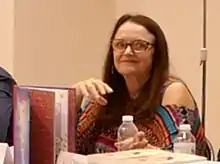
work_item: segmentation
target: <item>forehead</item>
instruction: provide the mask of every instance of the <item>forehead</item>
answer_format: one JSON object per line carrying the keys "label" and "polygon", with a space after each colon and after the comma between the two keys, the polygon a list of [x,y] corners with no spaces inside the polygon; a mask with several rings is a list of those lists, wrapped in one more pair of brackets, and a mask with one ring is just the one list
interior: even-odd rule
{"label": "forehead", "polygon": [[116,33],[115,38],[126,39],[140,39],[150,41],[154,41],[155,38],[153,34],[150,33],[147,29],[140,25],[128,21],[121,25]]}

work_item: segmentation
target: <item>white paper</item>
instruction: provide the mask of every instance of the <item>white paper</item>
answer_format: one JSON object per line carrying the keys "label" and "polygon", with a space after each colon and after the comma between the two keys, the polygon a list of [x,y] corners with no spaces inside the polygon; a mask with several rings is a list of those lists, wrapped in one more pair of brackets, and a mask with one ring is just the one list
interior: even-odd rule
{"label": "white paper", "polygon": [[9,147],[9,148],[13,162],[14,160],[14,146],[13,146]]}
{"label": "white paper", "polygon": [[202,161],[204,162],[199,162],[193,164],[220,164],[220,162],[214,161]]}
{"label": "white paper", "polygon": [[11,152],[8,146],[6,153],[6,157],[5,158],[4,164],[14,164],[14,163]]}
{"label": "white paper", "polygon": [[7,147],[8,149],[8,144],[4,143],[0,143],[0,164],[4,164],[5,159],[6,155]]}
{"label": "white paper", "polygon": [[13,164],[12,157],[10,150],[7,143],[0,143],[0,164]]}
{"label": "white paper", "polygon": [[182,154],[178,153],[164,152],[166,151],[147,149],[149,150],[143,149],[145,150],[135,150],[119,152],[111,153],[97,154],[89,155],[87,156],[73,153],[65,152],[61,152],[58,157],[57,163],[55,164],[147,164],[145,163],[154,164],[203,164],[207,163],[208,164],[208,162],[206,158],[194,155]]}
{"label": "white paper", "polygon": [[68,91],[66,90],[56,90],[55,93],[56,108],[55,117],[56,120],[54,121],[56,122],[55,126],[56,145],[56,154],[57,156],[60,152],[61,151],[68,151]]}
{"label": "white paper", "polygon": [[73,153],[65,152],[61,151],[58,157],[57,163],[55,164],[88,164],[87,157],[88,156]]}
{"label": "white paper", "polygon": [[113,153],[96,154],[87,156],[88,163],[95,164],[123,164],[121,163],[130,164],[143,164],[150,163],[157,164],[186,164],[198,162],[202,161],[206,161],[206,159],[207,158],[198,156],[185,154],[175,153],[165,151],[150,149],[145,149],[141,150],[138,150],[124,151]]}

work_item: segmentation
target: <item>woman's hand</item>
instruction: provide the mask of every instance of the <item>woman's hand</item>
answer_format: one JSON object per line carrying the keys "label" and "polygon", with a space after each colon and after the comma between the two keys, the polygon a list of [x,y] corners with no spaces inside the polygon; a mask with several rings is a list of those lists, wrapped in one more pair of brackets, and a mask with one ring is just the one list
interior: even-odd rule
{"label": "woman's hand", "polygon": [[78,84],[73,85],[73,89],[74,87],[76,90],[76,96],[79,97],[84,98],[82,97],[87,96],[91,97],[92,100],[95,101],[101,105],[106,105],[107,103],[106,99],[103,98],[103,95],[110,93],[114,92],[113,91],[108,85],[100,80],[96,79],[91,79],[83,81],[76,83]]}
{"label": "woman's hand", "polygon": [[115,145],[119,150],[126,150],[139,149],[143,149],[147,148],[152,149],[157,149],[157,148],[149,144],[146,138],[145,139],[145,135],[144,132],[140,131],[141,132],[138,132],[136,136],[132,138],[130,138],[120,142],[116,142]]}

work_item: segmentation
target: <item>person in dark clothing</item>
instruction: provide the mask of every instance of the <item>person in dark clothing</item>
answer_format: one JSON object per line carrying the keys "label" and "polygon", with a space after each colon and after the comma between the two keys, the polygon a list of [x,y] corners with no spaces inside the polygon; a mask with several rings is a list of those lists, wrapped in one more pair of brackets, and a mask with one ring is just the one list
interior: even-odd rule
{"label": "person in dark clothing", "polygon": [[13,86],[17,84],[13,77],[7,72],[4,68],[0,67],[0,142],[5,142],[9,144],[9,146],[12,146],[13,144],[13,103],[12,97],[13,91]]}

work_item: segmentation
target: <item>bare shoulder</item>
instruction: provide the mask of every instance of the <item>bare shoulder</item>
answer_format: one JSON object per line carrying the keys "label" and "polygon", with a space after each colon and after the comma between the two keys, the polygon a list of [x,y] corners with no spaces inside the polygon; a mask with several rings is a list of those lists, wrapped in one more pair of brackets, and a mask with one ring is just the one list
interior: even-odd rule
{"label": "bare shoulder", "polygon": [[175,104],[177,105],[184,106],[191,109],[195,109],[195,105],[196,106],[192,96],[189,91],[185,84],[184,84],[181,82],[173,82],[167,87],[164,93],[163,99],[162,101],[162,105],[171,105]]}

